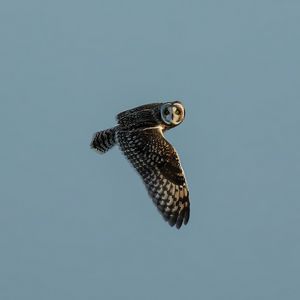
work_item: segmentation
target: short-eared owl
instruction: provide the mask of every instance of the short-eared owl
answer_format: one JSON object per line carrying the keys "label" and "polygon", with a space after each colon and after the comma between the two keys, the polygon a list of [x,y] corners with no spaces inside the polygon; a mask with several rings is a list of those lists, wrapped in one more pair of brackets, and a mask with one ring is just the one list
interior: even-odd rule
{"label": "short-eared owl", "polygon": [[181,227],[182,223],[187,224],[189,219],[190,209],[188,188],[180,161],[175,149],[164,137],[163,132],[178,125],[184,120],[185,114],[185,110],[181,102],[176,101],[172,102],[147,104],[120,113],[116,116],[118,125],[110,129],[98,132],[94,136],[90,146],[101,153],[105,153],[117,143],[121,150],[141,176],[143,180],[151,198],[166,221],[172,226]]}

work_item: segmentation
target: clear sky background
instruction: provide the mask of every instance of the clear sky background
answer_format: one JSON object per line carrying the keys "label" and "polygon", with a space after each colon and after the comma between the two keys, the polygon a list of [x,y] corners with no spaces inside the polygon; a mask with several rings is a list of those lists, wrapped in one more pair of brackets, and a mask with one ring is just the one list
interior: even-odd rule
{"label": "clear sky background", "polygon": [[[0,0],[0,116],[1,152],[0,183],[0,300],[150,299],[263,300],[300,300],[300,53],[300,2],[295,0],[219,1],[110,1],[32,0],[22,1]],[[113,126],[117,112],[147,103],[180,98],[186,104],[186,121],[166,135],[179,152],[188,179],[191,202],[191,222],[179,231],[165,223],[154,207],[140,179],[117,148],[102,157],[89,149],[90,139],[95,131]]]}

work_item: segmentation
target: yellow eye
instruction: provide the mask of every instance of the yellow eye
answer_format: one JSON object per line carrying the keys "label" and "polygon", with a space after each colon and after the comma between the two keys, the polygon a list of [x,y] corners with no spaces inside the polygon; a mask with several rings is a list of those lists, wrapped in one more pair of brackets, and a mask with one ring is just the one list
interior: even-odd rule
{"label": "yellow eye", "polygon": [[165,116],[166,115],[169,115],[169,111],[167,107],[164,111]]}
{"label": "yellow eye", "polygon": [[176,116],[177,115],[180,115],[181,113],[181,111],[177,108],[175,111]]}

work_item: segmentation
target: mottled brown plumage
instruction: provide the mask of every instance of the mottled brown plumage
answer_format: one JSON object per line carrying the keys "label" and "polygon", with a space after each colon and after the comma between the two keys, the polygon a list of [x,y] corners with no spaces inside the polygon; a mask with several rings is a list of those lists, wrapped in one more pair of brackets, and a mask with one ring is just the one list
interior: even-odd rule
{"label": "mottled brown plumage", "polygon": [[184,172],[181,166],[180,161],[175,149],[164,137],[163,132],[180,124],[183,120],[185,116],[185,112],[183,106],[179,101],[173,102],[147,104],[121,113],[117,115],[118,125],[114,128],[99,132],[95,134],[90,146],[103,153],[110,149],[114,144],[118,143],[121,150],[141,176],[151,198],[161,214],[164,218],[171,226],[175,225],[179,229],[183,223],[187,225],[189,218],[190,210],[189,193],[185,178]]}

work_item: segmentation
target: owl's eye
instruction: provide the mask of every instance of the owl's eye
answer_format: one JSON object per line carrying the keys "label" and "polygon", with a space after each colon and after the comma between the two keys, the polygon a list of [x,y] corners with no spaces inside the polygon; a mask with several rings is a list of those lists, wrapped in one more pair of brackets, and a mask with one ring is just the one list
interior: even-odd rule
{"label": "owl's eye", "polygon": [[176,116],[177,115],[180,115],[181,113],[181,111],[177,108],[175,111]]}
{"label": "owl's eye", "polygon": [[164,111],[165,116],[166,115],[170,115],[168,114],[170,113],[167,107]]}

